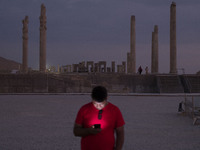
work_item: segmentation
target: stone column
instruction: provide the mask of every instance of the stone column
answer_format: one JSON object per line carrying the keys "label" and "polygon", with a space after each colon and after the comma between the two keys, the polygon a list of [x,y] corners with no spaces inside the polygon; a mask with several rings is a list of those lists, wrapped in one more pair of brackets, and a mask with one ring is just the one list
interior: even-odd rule
{"label": "stone column", "polygon": [[72,65],[73,69],[73,72],[78,72],[78,68],[79,64],[74,64]]}
{"label": "stone column", "polygon": [[176,3],[174,2],[172,2],[170,10],[170,73],[175,74],[173,73],[177,73],[177,60],[176,56],[177,58],[176,53]]}
{"label": "stone column", "polygon": [[22,72],[27,73],[28,69],[28,26],[29,20],[28,22],[28,17],[27,15],[23,21],[22,19],[23,26],[23,30],[22,28],[23,34],[22,38],[23,40],[23,49],[22,64]]}
{"label": "stone column", "polygon": [[127,55],[127,73],[129,74],[130,73],[130,69],[131,63],[129,62],[131,62],[130,58],[131,60],[130,56],[130,52],[128,52]]}
{"label": "stone column", "polygon": [[131,16],[131,20],[130,35],[130,53],[127,54],[127,73],[136,73],[136,52],[135,48],[136,46],[135,42],[136,44],[135,39],[136,39],[135,26],[135,16]]}
{"label": "stone column", "polygon": [[99,72],[99,63],[95,63],[94,66],[95,66],[94,70],[95,74],[97,72]]}
{"label": "stone column", "polygon": [[41,6],[41,15],[39,19],[40,19],[40,70],[41,72],[45,72],[46,70],[46,29],[47,31],[46,24],[46,9],[43,3]]}
{"label": "stone column", "polygon": [[152,32],[152,54],[151,59],[152,57],[151,62],[151,73],[158,73],[158,27],[156,24],[154,27],[154,32]]}
{"label": "stone column", "polygon": [[[100,73],[104,72],[105,74],[106,70],[106,61],[99,61],[99,72],[102,72]],[[103,67],[102,68],[102,66],[103,66]]]}
{"label": "stone column", "polygon": [[115,73],[115,61],[112,61],[111,66],[112,64],[112,73]]}
{"label": "stone column", "polygon": [[87,68],[88,72],[94,72],[94,62],[92,61],[88,61],[87,64]]}
{"label": "stone column", "polygon": [[122,63],[123,69],[123,73],[126,73],[126,62],[124,60]]}

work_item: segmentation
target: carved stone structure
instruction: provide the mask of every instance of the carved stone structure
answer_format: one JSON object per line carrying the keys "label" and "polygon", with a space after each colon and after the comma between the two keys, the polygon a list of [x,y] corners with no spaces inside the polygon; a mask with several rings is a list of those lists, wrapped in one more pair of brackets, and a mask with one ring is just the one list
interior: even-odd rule
{"label": "carved stone structure", "polygon": [[123,72],[126,73],[126,62],[124,60],[122,63],[123,68]]}
{"label": "carved stone structure", "polygon": [[78,65],[78,72],[88,72],[87,68],[85,66],[85,62],[83,61],[84,62],[80,62]]}
{"label": "carved stone structure", "polygon": [[52,73],[56,72],[56,67],[55,66],[51,66],[48,68],[48,72],[54,72]]}
{"label": "carved stone structure", "polygon": [[94,71],[95,73],[99,72],[99,63],[95,63],[94,65],[95,67]]}
{"label": "carved stone structure", "polygon": [[46,24],[46,9],[43,3],[41,6],[41,16],[39,17],[40,21],[40,70],[41,72],[45,72],[46,70],[46,29],[47,31]]}
{"label": "carved stone structure", "polygon": [[105,72],[110,73],[111,73],[111,68],[109,67],[107,67],[107,71]]}
{"label": "carved stone structure", "polygon": [[[88,72],[88,68],[85,66],[85,62],[83,62],[85,61],[81,62],[78,64],[74,64],[72,65],[73,71],[73,72],[77,72],[81,73]],[[88,64],[87,63],[87,65],[88,65]]]}
{"label": "carved stone structure", "polygon": [[22,72],[26,73],[28,70],[28,25],[29,21],[28,20],[28,16],[25,16],[25,18],[26,19],[22,20],[23,26],[23,30],[22,28],[23,34],[22,38],[23,40],[23,50],[22,65]]}
{"label": "carved stone structure", "polygon": [[73,66],[73,72],[78,72],[79,68],[78,69],[79,65],[80,64],[75,64],[71,65]]}
{"label": "carved stone structure", "polygon": [[123,60],[122,65],[117,65],[117,73],[126,73],[126,61],[125,63]]}
{"label": "carved stone structure", "polygon": [[61,71],[61,69],[59,65],[57,67],[57,72],[60,73]]}
{"label": "carved stone structure", "polygon": [[176,56],[177,58],[176,54],[177,56],[176,51],[176,3],[174,2],[172,2],[170,9],[170,73],[175,74],[173,73],[177,73],[177,59]]}
{"label": "carved stone structure", "polygon": [[61,72],[64,73],[68,73],[72,72],[72,66],[70,65],[66,65],[61,67]]}
{"label": "carved stone structure", "polygon": [[130,56],[130,52],[128,52],[127,55],[127,73],[129,74],[131,72],[130,69],[131,64],[130,59],[131,59]]}
{"label": "carved stone structure", "polygon": [[[94,61],[86,61],[88,62],[83,61],[78,64],[68,65],[62,66],[60,71],[63,72],[68,73],[72,72],[77,73],[115,73],[115,61],[112,61],[111,63],[111,67],[107,67],[106,61],[99,61],[98,63],[94,63]],[[123,61],[121,65],[117,65],[117,73],[126,73],[126,61]]]}
{"label": "carved stone structure", "polygon": [[112,73],[115,73],[115,61],[112,61],[111,66],[112,64]]}
{"label": "carved stone structure", "polygon": [[99,61],[99,72],[104,73],[102,72],[106,72],[106,61]]}
{"label": "carved stone structure", "polygon": [[87,68],[88,72],[94,72],[94,62],[92,61],[88,61],[87,64]]}
{"label": "carved stone structure", "polygon": [[154,32],[152,32],[152,49],[151,64],[151,73],[158,73],[158,27],[156,24],[154,27]]}
{"label": "carved stone structure", "polygon": [[117,65],[117,73],[122,73],[123,71],[123,66],[121,65]]}
{"label": "carved stone structure", "polygon": [[67,73],[68,72],[72,72],[72,66],[71,65],[67,65],[66,68]]}
{"label": "carved stone structure", "polygon": [[136,42],[135,26],[135,16],[131,16],[131,26],[130,31],[131,29],[130,36],[130,53],[127,54],[127,73],[136,73],[136,52],[135,48],[136,46],[135,42],[136,44],[135,40]]}

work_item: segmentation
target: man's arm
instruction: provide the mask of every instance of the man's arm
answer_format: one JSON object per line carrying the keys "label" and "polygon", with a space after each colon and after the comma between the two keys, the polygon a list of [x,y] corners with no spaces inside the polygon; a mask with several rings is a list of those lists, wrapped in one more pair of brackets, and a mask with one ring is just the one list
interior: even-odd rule
{"label": "man's arm", "polygon": [[116,149],[114,150],[122,150],[122,149],[124,142],[124,126],[117,128],[116,129]]}
{"label": "man's arm", "polygon": [[102,129],[95,129],[94,127],[88,128],[83,128],[82,125],[77,124],[75,123],[73,131],[75,136],[85,137],[86,136],[90,135],[94,135],[102,131],[100,130]]}

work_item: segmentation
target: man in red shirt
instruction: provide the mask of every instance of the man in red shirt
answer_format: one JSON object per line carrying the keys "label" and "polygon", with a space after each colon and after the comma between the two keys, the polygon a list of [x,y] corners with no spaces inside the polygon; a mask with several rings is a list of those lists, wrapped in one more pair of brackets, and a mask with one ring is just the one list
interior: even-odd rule
{"label": "man in red shirt", "polygon": [[[122,115],[118,107],[114,105],[107,101],[107,89],[101,86],[96,86],[92,91],[92,102],[88,103],[81,107],[78,113],[75,121],[74,130],[74,135],[82,137],[81,142],[81,150],[122,150],[123,145],[124,141],[124,125],[125,123]],[[116,140],[114,134],[116,131]]]}

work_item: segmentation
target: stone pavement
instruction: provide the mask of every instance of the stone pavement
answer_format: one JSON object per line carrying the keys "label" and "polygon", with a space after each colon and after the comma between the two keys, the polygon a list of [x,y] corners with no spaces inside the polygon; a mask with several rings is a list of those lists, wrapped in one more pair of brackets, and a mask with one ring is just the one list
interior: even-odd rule
{"label": "stone pavement", "polygon": [[[72,131],[74,122],[77,112],[82,105],[90,101],[90,95],[0,95],[0,150],[80,150],[80,138],[74,136]],[[200,125],[192,126],[192,119],[186,116],[183,116],[177,113],[178,103],[184,99],[182,96],[110,96],[108,100],[120,108],[124,117],[126,123],[125,128],[125,141],[123,150],[199,150],[200,146]]]}

